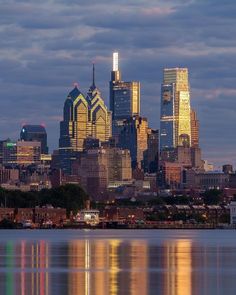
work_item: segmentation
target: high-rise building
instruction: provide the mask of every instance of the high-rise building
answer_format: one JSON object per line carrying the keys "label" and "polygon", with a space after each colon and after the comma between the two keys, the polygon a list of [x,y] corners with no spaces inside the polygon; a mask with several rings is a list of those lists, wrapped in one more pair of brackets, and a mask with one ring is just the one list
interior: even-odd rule
{"label": "high-rise building", "polygon": [[69,172],[71,168],[70,163],[75,156],[75,152],[83,152],[85,139],[89,137],[98,139],[100,142],[108,141],[111,136],[111,112],[109,112],[106,106],[99,90],[95,85],[95,70],[93,64],[93,79],[92,84],[88,91],[87,96],[83,95],[77,86],[69,93],[64,105],[64,110],[63,121],[60,122],[60,129],[59,150],[61,157],[62,163],[61,167],[65,172]]}
{"label": "high-rise building", "polygon": [[118,135],[123,125],[123,121],[135,115],[140,115],[140,82],[137,81],[125,82],[121,80],[121,73],[119,69],[118,60],[118,52],[113,52],[113,69],[111,73],[110,90],[110,110],[112,111],[113,127],[113,135]]}
{"label": "high-rise building", "polygon": [[3,165],[8,166],[12,166],[21,165],[25,166],[33,164],[40,164],[41,148],[41,144],[40,142],[32,141],[22,141],[12,142],[6,141],[3,145]]}
{"label": "high-rise building", "polygon": [[144,153],[144,171],[150,173],[156,173],[158,169],[159,153],[159,130],[154,130],[150,128],[148,130],[147,145],[147,149]]}
{"label": "high-rise building", "polygon": [[41,143],[41,152],[42,154],[46,154],[48,153],[47,140],[47,134],[44,126],[40,125],[24,125],[21,130],[20,137],[21,140],[28,141],[36,141]]}
{"label": "high-rise building", "polygon": [[178,146],[191,146],[191,131],[190,108],[190,89],[188,79],[188,68],[171,68],[169,69],[164,69],[163,82],[161,92],[161,114],[160,147],[161,150],[176,148]]}
{"label": "high-rise building", "polygon": [[198,147],[199,145],[199,121],[197,117],[196,110],[195,112],[192,108],[191,110],[191,146],[194,147]]}
{"label": "high-rise building", "polygon": [[146,118],[143,118],[139,116],[134,116],[124,121],[124,125],[120,133],[119,138],[119,146],[124,149],[129,149],[130,151],[131,156],[132,166],[133,169],[137,167],[141,169],[143,167],[144,153],[147,149],[148,145],[147,146],[148,133],[149,129],[148,128],[148,122]]}
{"label": "high-rise building", "polygon": [[111,148],[94,148],[89,150],[81,156],[80,163],[77,169],[77,173],[81,179],[81,184],[86,191],[94,198],[101,196],[105,193],[110,182],[131,180],[132,176],[131,169],[131,160],[129,151],[117,148]]}

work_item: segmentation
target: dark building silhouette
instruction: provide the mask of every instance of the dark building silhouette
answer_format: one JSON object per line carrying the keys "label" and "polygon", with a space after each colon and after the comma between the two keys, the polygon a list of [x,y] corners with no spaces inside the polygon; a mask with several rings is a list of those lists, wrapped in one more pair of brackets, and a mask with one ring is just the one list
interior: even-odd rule
{"label": "dark building silhouette", "polygon": [[158,171],[159,151],[159,130],[154,130],[150,128],[148,130],[147,145],[147,149],[144,153],[144,171],[150,173],[155,173]]}
{"label": "dark building silhouette", "polygon": [[120,133],[119,138],[119,145],[121,148],[130,150],[131,159],[132,163],[132,169],[135,169],[137,167],[141,169],[143,166],[144,157],[144,153],[147,149],[147,141],[149,128],[148,127],[148,122],[146,118],[143,118],[139,116],[134,116],[124,121],[124,125]]}

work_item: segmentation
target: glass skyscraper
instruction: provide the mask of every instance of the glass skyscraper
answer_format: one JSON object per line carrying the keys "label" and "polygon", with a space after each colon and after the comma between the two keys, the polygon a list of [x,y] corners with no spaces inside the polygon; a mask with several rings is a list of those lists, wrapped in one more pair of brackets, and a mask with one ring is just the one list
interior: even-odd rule
{"label": "glass skyscraper", "polygon": [[110,110],[112,111],[113,129],[113,135],[118,135],[122,126],[123,126],[123,121],[126,120],[135,115],[140,115],[140,82],[134,81],[129,82],[125,82],[121,80],[121,74],[119,70],[118,61],[118,54],[116,51],[113,55],[113,69],[111,73],[110,90]]}
{"label": "glass skyscraper", "polygon": [[160,128],[160,150],[171,149],[175,148],[178,146],[191,146],[191,127],[190,104],[190,89],[188,79],[188,68],[172,68],[168,69],[164,69],[163,83],[161,89],[161,105]]}

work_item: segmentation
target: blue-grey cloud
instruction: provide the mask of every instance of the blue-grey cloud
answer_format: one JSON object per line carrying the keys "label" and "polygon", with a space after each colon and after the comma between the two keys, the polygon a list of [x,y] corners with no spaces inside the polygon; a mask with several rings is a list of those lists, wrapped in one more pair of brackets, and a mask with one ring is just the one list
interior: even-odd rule
{"label": "blue-grey cloud", "polygon": [[218,165],[225,162],[236,162],[236,140],[233,135],[235,119],[236,73],[235,63],[236,59],[236,19],[236,3],[231,0],[222,1],[214,0],[172,0],[168,1],[144,0],[119,0],[115,1],[103,0],[99,1],[93,0],[1,0],[0,22],[0,138],[12,137],[18,139],[21,123],[46,123],[51,149],[57,147],[59,134],[59,121],[62,115],[63,103],[74,82],[78,81],[82,91],[86,92],[91,82],[91,62],[96,61],[96,81],[103,94],[105,100],[108,105],[108,83],[110,76],[112,50],[119,50],[121,58],[120,65],[124,80],[140,80],[142,89],[142,114],[148,118],[150,126],[155,128],[159,127],[160,86],[162,79],[162,71],[164,67],[188,67],[190,77],[192,105],[197,111],[201,126],[201,141],[204,157]]}

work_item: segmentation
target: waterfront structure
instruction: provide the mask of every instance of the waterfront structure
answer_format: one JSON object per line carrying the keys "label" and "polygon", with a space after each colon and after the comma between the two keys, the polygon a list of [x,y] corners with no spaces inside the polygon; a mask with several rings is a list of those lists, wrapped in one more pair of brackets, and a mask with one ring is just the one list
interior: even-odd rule
{"label": "waterfront structure", "polygon": [[33,164],[40,164],[41,150],[41,143],[36,141],[21,141],[13,142],[7,141],[3,143],[3,165],[8,166],[13,166],[20,165],[27,166]]}
{"label": "waterfront structure", "polygon": [[236,201],[232,201],[229,206],[230,210],[230,224],[232,225],[236,225]]}
{"label": "waterfront structure", "polygon": [[60,129],[59,150],[61,161],[61,168],[66,172],[70,172],[71,168],[71,163],[76,157],[76,152],[80,152],[84,150],[84,143],[86,138],[90,137],[95,138],[102,142],[104,141],[108,141],[111,136],[111,112],[107,108],[101,95],[100,91],[95,84],[95,69],[93,64],[93,77],[92,84],[88,91],[87,96],[84,96],[80,90],[79,91],[77,84],[74,88],[68,95],[64,105],[64,110],[63,121],[60,122]]}
{"label": "waterfront structure", "polygon": [[36,141],[41,143],[41,153],[44,154],[48,154],[47,137],[47,135],[45,127],[41,125],[29,125],[27,124],[22,127],[20,134],[20,139],[26,141]]}
{"label": "waterfront structure", "polygon": [[29,220],[34,223],[39,225],[43,222],[49,221],[50,220],[53,224],[57,225],[61,225],[64,220],[65,222],[66,218],[66,209],[64,208],[55,208],[51,206],[45,206],[47,207],[23,208],[0,208],[0,221],[4,220],[2,219],[7,219],[12,221],[21,222],[25,220]]}
{"label": "waterfront structure", "polygon": [[191,146],[191,130],[190,107],[190,89],[188,79],[188,68],[168,68],[164,69],[163,82],[161,90],[161,101],[160,144],[160,150],[171,149],[175,148],[178,146]]}
{"label": "waterfront structure", "polygon": [[99,219],[99,210],[93,209],[83,209],[77,213],[75,221],[79,223],[86,224],[91,226],[95,226],[99,224],[100,220]]}
{"label": "waterfront structure", "polygon": [[132,163],[132,169],[135,169],[137,166],[140,170],[143,166],[144,154],[148,147],[148,131],[149,133],[148,123],[147,119],[139,116],[134,116],[124,121],[124,125],[120,133],[119,138],[119,145],[121,148],[130,150],[131,159]]}
{"label": "waterfront structure", "polygon": [[118,52],[113,52],[113,69],[111,73],[110,90],[110,109],[112,113],[113,127],[113,135],[116,136],[118,135],[123,125],[123,121],[135,115],[140,115],[140,82],[136,81],[126,82],[122,81],[121,77],[121,73],[119,69],[118,56]]}

